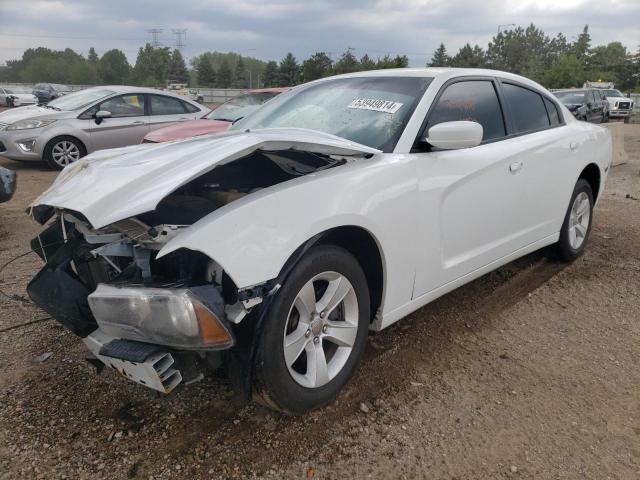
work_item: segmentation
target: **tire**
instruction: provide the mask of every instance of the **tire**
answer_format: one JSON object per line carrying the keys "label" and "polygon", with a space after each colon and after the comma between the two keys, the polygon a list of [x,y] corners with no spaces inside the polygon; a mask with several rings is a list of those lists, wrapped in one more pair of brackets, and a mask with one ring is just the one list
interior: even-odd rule
{"label": "tire", "polygon": [[[321,407],[333,401],[356,370],[365,348],[370,319],[369,293],[365,275],[356,259],[348,251],[336,246],[320,245],[310,249],[294,268],[277,295],[267,314],[259,342],[254,367],[253,399],[268,407],[289,414],[301,414]],[[316,309],[330,298],[336,299],[347,292],[327,316]],[[339,348],[333,335],[341,337],[344,343]],[[327,375],[323,375],[323,358]],[[285,347],[285,342],[290,343],[289,349]],[[314,359],[312,364],[307,363],[310,358]],[[338,290],[342,293],[332,297]],[[313,365],[322,367],[313,369]]]}
{"label": "tire", "polygon": [[623,121],[625,125],[626,124],[630,123],[630,117],[627,116],[626,118],[625,116]]}
{"label": "tire", "polygon": [[13,108],[14,106],[13,100],[9,98],[6,98],[6,104],[8,108]]}
{"label": "tire", "polygon": [[[593,204],[594,206],[593,193],[590,184],[584,179],[579,179],[574,189],[561,229],[559,241],[556,245],[556,252],[560,260],[567,262],[575,261],[582,254],[587,244],[593,220]],[[588,205],[584,202],[588,201]]]}
{"label": "tire", "polygon": [[[45,147],[43,153],[43,158],[49,167],[55,170],[61,170],[69,164],[74,162],[86,155],[86,150],[84,146],[80,141],[73,137],[67,136],[59,136],[49,141]],[[66,154],[60,152],[67,152]]]}

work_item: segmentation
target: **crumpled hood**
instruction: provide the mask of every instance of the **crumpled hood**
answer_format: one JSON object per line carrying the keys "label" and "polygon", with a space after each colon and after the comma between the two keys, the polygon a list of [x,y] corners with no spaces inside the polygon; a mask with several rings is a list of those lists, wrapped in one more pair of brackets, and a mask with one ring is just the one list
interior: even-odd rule
{"label": "crumpled hood", "polygon": [[216,167],[245,156],[257,150],[298,150],[330,155],[359,156],[380,153],[379,150],[332,135],[312,130],[292,128],[277,128],[242,132],[234,131],[212,136],[194,138],[182,141],[156,144],[145,144],[123,148],[98,151],[65,168],[56,179],[50,188],[32,203],[33,208],[45,206],[66,209],[81,213],[96,228],[101,228],[120,220],[154,210],[162,199],[181,186]]}
{"label": "crumpled hood", "polygon": [[203,119],[198,119],[174,124],[155,130],[146,135],[144,139],[156,142],[164,142],[173,140],[184,139],[197,136],[224,132],[230,127],[231,123],[222,121]]}
{"label": "crumpled hood", "polygon": [[44,117],[49,118],[58,119],[66,116],[69,112],[59,111],[41,106],[33,105],[29,106],[20,107],[4,111],[5,112],[0,113],[0,123],[10,124],[21,120]]}

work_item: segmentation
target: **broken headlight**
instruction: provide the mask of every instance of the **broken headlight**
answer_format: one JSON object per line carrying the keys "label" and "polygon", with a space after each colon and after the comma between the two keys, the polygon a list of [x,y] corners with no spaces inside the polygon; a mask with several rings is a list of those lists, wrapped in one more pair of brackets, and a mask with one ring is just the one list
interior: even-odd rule
{"label": "broken headlight", "polygon": [[114,337],[164,345],[180,349],[223,349],[231,347],[234,343],[234,337],[218,314],[188,288],[117,287],[101,283],[88,298],[90,308],[101,330]]}

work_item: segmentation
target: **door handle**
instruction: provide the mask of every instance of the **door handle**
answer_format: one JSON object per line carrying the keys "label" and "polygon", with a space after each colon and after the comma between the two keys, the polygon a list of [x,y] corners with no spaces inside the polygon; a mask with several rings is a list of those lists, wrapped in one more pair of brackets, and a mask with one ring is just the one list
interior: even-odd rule
{"label": "door handle", "polygon": [[571,151],[576,151],[578,147],[577,143],[573,142],[571,143],[570,143],[569,147]]}
{"label": "door handle", "polygon": [[521,170],[523,166],[523,162],[514,162],[509,165],[509,169],[510,173],[515,174],[516,174]]}
{"label": "door handle", "polygon": [[136,121],[131,124],[135,125],[142,125],[145,123],[142,121]]}
{"label": "door handle", "polygon": [[179,121],[185,121],[189,120],[189,118],[179,118]]}

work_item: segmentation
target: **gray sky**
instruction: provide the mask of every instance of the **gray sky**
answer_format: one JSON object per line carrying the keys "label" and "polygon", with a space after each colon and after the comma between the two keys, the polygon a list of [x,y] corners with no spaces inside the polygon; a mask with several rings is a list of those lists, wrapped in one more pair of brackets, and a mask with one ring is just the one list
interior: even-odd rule
{"label": "gray sky", "polygon": [[367,53],[374,58],[386,54],[408,54],[411,66],[423,66],[441,40],[452,54],[466,42],[478,43],[484,48],[501,24],[517,24],[525,26],[532,22],[552,36],[561,31],[572,41],[588,23],[594,45],[619,40],[635,53],[640,45],[640,0],[343,0],[151,0],[0,0],[0,65],[9,59],[20,58],[25,48],[43,46],[55,49],[69,47],[85,55],[92,45],[100,55],[110,48],[121,48],[133,64],[139,46],[150,40],[149,28],[164,28],[159,41],[171,47],[176,41],[171,29],[187,29],[185,55],[191,57],[207,50],[232,51],[267,60],[279,60],[290,50],[300,61],[317,51],[329,52],[334,59],[349,46],[357,56]]}

